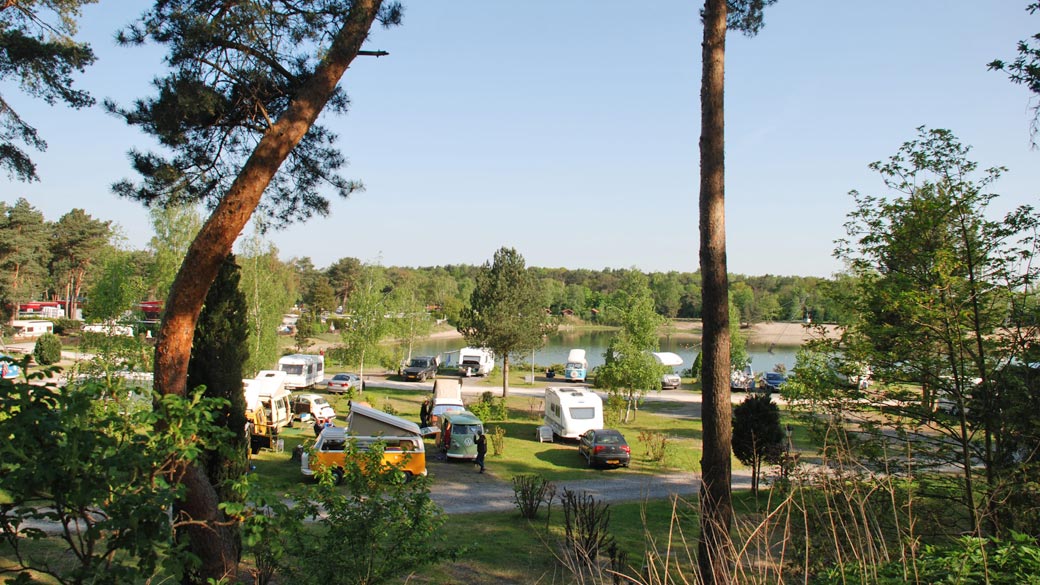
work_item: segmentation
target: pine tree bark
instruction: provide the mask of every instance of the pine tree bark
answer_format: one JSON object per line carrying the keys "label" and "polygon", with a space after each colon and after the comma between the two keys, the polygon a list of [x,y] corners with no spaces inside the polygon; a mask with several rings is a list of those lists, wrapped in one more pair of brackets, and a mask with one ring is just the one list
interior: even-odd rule
{"label": "pine tree bark", "polygon": [[[264,191],[287,156],[300,142],[327,103],[340,79],[360,49],[380,8],[381,0],[358,0],[353,3],[345,22],[311,79],[304,85],[283,116],[273,124],[260,141],[238,176],[191,244],[167,298],[165,315],[158,334],[155,359],[155,390],[161,394],[186,395],[187,370],[195,327],[208,290],[235,240],[245,227],[257,206]],[[229,578],[235,581],[238,561],[235,531],[222,520],[215,489],[199,466],[193,465],[180,469],[177,478],[186,488],[184,499],[178,503],[178,521],[191,521],[186,529],[193,551],[201,557],[199,580]]]}
{"label": "pine tree bark", "polygon": [[503,356],[503,391],[502,395],[504,399],[508,397],[509,364],[509,357],[508,353]]}
{"label": "pine tree bark", "polygon": [[732,406],[730,400],[730,352],[728,282],[725,238],[724,179],[724,66],[727,8],[726,0],[706,0],[703,18],[700,161],[700,261],[702,277],[703,331],[702,391],[703,395],[702,413],[703,429],[702,481],[700,493],[701,534],[698,550],[699,577],[704,584],[731,583],[734,552],[730,536],[732,520],[731,477]]}

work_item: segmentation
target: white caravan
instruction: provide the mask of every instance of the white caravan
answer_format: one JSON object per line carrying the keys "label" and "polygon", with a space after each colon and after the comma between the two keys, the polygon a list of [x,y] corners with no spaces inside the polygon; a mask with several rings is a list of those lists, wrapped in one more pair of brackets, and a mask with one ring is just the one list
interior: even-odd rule
{"label": "white caravan", "polygon": [[545,392],[544,407],[545,413],[544,417],[545,425],[551,428],[554,435],[565,438],[576,439],[588,430],[604,428],[602,399],[596,393],[584,388],[547,387]]}
{"label": "white caravan", "polygon": [[278,370],[286,373],[285,387],[289,389],[310,388],[324,380],[324,356],[309,354],[292,354],[281,357],[278,362]]}
{"label": "white caravan", "polygon": [[492,351],[487,349],[481,348],[466,347],[459,350],[458,367],[459,374],[466,377],[473,376],[486,376],[493,370],[494,364],[494,355]]}

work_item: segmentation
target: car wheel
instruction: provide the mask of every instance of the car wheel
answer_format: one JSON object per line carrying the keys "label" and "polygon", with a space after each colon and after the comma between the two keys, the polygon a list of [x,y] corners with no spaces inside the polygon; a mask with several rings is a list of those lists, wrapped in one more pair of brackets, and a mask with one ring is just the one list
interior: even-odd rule
{"label": "car wheel", "polygon": [[343,483],[345,474],[343,468],[335,468],[332,473],[335,485],[340,485]]}

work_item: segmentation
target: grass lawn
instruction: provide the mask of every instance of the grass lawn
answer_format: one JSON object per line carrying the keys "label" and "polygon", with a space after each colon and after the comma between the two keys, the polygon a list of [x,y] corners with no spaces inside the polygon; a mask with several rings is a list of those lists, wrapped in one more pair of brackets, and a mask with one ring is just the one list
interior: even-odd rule
{"label": "grass lawn", "polygon": [[[536,429],[542,422],[542,400],[536,397],[512,396],[507,399],[508,417],[505,421],[484,421],[488,432],[493,434],[498,427],[505,430],[503,452],[497,456],[489,444],[488,463],[494,465],[496,475],[507,481],[520,474],[537,474],[551,481],[597,478],[600,471],[585,468],[584,462],[577,454],[575,444],[570,442],[541,443],[537,441]],[[619,426],[631,446],[633,458],[630,468],[613,470],[617,473],[650,474],[696,469],[700,458],[701,423],[699,419],[683,418],[668,415],[668,403],[649,403],[637,412],[631,422]],[[313,429],[298,427],[283,430],[284,451],[280,453],[264,450],[254,457],[255,472],[273,489],[287,489],[303,479],[297,463],[290,461],[292,450],[299,444],[309,445],[314,439]],[[421,401],[428,395],[428,391],[369,388],[360,399],[381,410],[389,406],[395,414],[417,422]],[[651,461],[641,433],[663,433],[667,438],[666,456],[662,462]],[[344,396],[329,395],[328,399],[338,413],[347,413],[349,399]],[[436,449],[431,439],[427,441],[427,457],[432,456]]]}

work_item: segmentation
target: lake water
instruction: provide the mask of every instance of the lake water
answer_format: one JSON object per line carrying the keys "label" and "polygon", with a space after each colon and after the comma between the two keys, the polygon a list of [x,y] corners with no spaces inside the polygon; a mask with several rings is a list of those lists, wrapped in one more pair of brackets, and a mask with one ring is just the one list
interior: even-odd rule
{"label": "lake water", "polygon": [[[614,334],[612,331],[563,331],[550,336],[544,346],[534,351],[534,365],[543,367],[553,364],[565,364],[569,350],[577,348],[585,349],[590,369],[604,363],[603,355]],[[748,347],[753,369],[757,372],[770,371],[778,364],[784,364],[788,371],[793,369],[798,346],[758,346],[752,345]],[[687,335],[663,336],[660,341],[660,351],[674,352],[683,358],[684,365],[675,369],[680,372],[691,366],[700,349],[699,338]],[[423,340],[413,347],[412,355],[432,355],[456,352],[467,344],[460,338]],[[529,355],[522,359],[526,362],[530,361]],[[445,363],[455,363],[446,359]]]}

